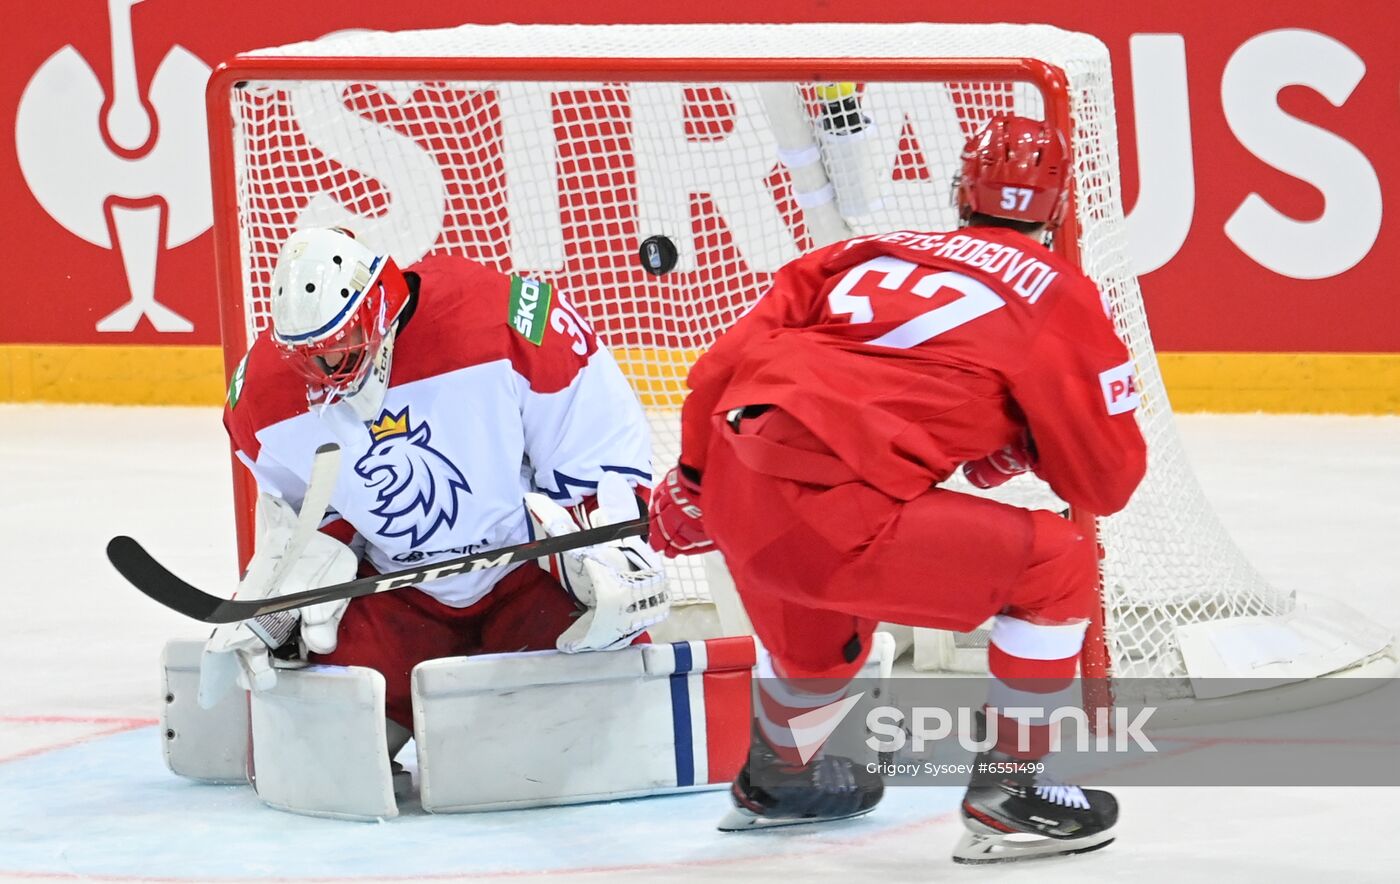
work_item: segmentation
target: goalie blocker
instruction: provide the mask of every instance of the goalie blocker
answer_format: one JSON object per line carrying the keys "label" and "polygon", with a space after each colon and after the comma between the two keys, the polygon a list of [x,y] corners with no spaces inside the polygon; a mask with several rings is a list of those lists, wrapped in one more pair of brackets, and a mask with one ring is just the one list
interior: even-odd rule
{"label": "goalie blocker", "polygon": [[[421,804],[428,812],[459,812],[577,803],[727,786],[748,753],[754,644],[750,636],[633,646],[607,652],[571,655],[548,651],[431,660],[413,669],[412,686]],[[229,702],[208,710],[186,699],[198,683],[191,669],[202,643],[175,641],[166,646],[167,702],[162,720],[168,766],[180,776],[224,782],[239,780],[245,756],[255,759],[255,786],[263,802],[282,810],[344,819],[375,820],[397,815],[382,707],[383,678],[371,669],[317,665],[281,669],[275,687],[251,694],[251,703]]]}

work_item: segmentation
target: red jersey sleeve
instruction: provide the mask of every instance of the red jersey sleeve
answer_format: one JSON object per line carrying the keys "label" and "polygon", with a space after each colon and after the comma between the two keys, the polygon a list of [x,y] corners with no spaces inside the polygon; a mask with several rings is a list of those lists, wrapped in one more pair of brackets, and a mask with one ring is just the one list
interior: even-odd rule
{"label": "red jersey sleeve", "polygon": [[259,435],[268,427],[307,411],[306,385],[277,353],[265,333],[256,339],[254,345],[235,369],[224,408],[223,421],[236,456],[253,473],[260,491],[274,494],[298,506],[305,489],[305,480],[274,460],[264,449]]}
{"label": "red jersey sleeve", "polygon": [[1146,469],[1146,446],[1135,418],[1138,396],[1134,367],[1126,347],[1115,335],[1111,321],[1102,311],[1097,291],[1085,280],[1084,289],[1062,298],[1034,341],[1020,372],[1010,378],[1011,393],[1025,414],[1038,457],[1036,472],[1064,501],[1098,515],[1108,515],[1124,508]]}
{"label": "red jersey sleeve", "polygon": [[793,260],[778,270],[769,289],[752,308],[723,333],[692,367],[686,380],[690,391],[682,406],[682,430],[681,463],[703,473],[712,427],[712,417],[739,362],[751,343],[767,336],[777,329],[802,325],[806,323],[827,278],[822,266],[829,254],[844,247],[844,243],[837,243]]}

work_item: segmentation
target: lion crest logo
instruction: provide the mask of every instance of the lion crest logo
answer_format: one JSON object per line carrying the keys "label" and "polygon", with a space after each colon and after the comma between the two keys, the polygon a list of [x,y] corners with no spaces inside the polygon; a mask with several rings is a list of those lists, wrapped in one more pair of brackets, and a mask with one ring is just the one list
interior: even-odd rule
{"label": "lion crest logo", "polygon": [[355,471],[377,495],[377,503],[371,512],[385,520],[378,533],[386,537],[409,537],[411,545],[416,547],[443,526],[452,527],[459,513],[459,492],[472,493],[462,474],[447,458],[430,446],[431,430],[427,422],[412,427],[408,406],[397,416],[386,410],[368,428],[374,441],[369,451],[355,463]]}

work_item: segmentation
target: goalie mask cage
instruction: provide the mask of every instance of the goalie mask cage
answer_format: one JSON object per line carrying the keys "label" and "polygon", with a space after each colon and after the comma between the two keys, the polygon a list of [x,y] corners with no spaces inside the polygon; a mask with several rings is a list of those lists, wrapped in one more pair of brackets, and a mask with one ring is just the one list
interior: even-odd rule
{"label": "goalie mask cage", "polygon": [[[207,93],[215,187],[215,236],[226,366],[230,375],[255,335],[267,326],[269,279],[281,242],[299,226],[343,225],[405,266],[430,252],[449,252],[556,284],[614,353],[649,413],[658,475],[676,459],[685,373],[695,357],[762,294],[774,270],[803,251],[844,235],[904,229],[939,230],[957,226],[949,187],[964,140],[994,113],[1008,111],[1049,121],[1070,133],[1074,160],[1073,205],[1055,247],[1100,284],[1137,366],[1142,404],[1137,414],[1151,451],[1147,476],[1128,508],[1111,518],[1076,518],[1102,546],[1102,610],[1086,638],[1084,675],[1154,680],[1150,699],[1193,698],[1189,676],[1238,674],[1239,665],[1203,672],[1182,653],[1193,630],[1228,623],[1285,629],[1301,615],[1295,595],[1269,586],[1241,556],[1204,500],[1178,438],[1125,243],[1111,77],[1106,48],[1090,36],[1037,25],[804,25],[470,26],[439,31],[350,33],[240,55],[214,73]],[[1307,675],[1363,671],[1387,655],[1390,639],[1345,609],[1326,614],[1331,656]],[[708,567],[682,558],[672,570],[680,599],[706,599]],[[659,234],[677,246],[675,268],[656,276],[638,260],[643,241]],[[242,561],[251,551],[252,478],[235,463]],[[835,95],[859,106],[845,132],[822,112]],[[1221,661],[1236,659],[1241,640],[1223,636]]]}

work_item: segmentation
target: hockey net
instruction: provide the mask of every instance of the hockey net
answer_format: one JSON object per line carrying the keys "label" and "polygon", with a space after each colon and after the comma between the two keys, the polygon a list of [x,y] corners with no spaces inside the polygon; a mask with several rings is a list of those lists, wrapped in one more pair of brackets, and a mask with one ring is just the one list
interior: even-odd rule
{"label": "hockey net", "polygon": [[[1139,419],[1151,452],[1147,477],[1126,511],[1096,524],[1103,548],[1103,619],[1086,649],[1086,673],[1184,679],[1179,631],[1187,625],[1249,617],[1285,618],[1295,607],[1293,594],[1270,587],[1241,556],[1205,502],[1177,435],[1125,241],[1108,52],[1095,38],[1043,26],[852,25],[743,26],[472,26],[440,31],[346,34],[242,55],[216,73],[209,95],[226,356],[231,369],[267,321],[268,283],[281,242],[301,226],[341,224],[406,265],[430,252],[452,252],[500,269],[545,279],[560,287],[613,351],[651,416],[658,472],[675,462],[685,373],[695,357],[760,296],[777,267],[830,237],[831,190],[799,187],[797,169],[815,150],[842,200],[838,227],[854,234],[900,229],[952,229],[950,183],[964,139],[994,113],[1008,111],[1052,121],[1073,133],[1074,213],[1057,245],[1103,287],[1142,384]],[[824,97],[818,83],[850,83],[868,127],[844,144],[820,123]],[[773,119],[771,83],[797,98],[810,149]],[[659,234],[678,248],[675,268],[655,275],[638,260],[643,241]],[[705,566],[682,558],[672,572],[681,599],[708,599]],[[852,165],[874,171],[863,202],[840,179]],[[238,492],[245,506],[250,486],[243,475]]]}

